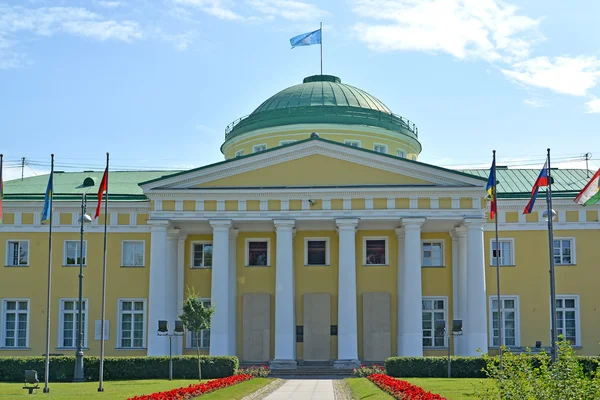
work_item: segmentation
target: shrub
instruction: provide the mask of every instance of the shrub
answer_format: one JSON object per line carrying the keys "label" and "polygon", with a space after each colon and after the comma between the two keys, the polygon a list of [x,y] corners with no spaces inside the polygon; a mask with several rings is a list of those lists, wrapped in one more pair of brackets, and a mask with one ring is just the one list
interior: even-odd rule
{"label": "shrub", "polygon": [[[104,380],[167,379],[169,372],[169,357],[104,357]],[[0,381],[7,382],[22,382],[24,378],[24,371],[29,369],[36,370],[39,377],[43,377],[45,369],[45,357],[0,357]],[[203,378],[208,379],[221,378],[235,375],[239,366],[238,357],[221,356],[223,357],[201,356]],[[72,382],[75,362],[75,356],[50,357],[50,381],[57,382]],[[197,356],[175,356],[173,360],[173,377],[177,379],[198,378]],[[99,357],[84,357],[84,364],[85,379],[89,381],[99,380]]]}
{"label": "shrub", "polygon": [[205,383],[190,385],[191,386],[171,390],[163,392],[159,392],[148,395],[137,396],[127,399],[130,400],[179,400],[194,399],[201,395],[237,384],[254,378],[250,375],[237,375],[229,377],[213,380]]}
{"label": "shrub", "polygon": [[396,399],[405,400],[447,400],[439,395],[428,392],[419,387],[402,380],[395,379],[386,375],[380,374],[372,374],[366,379],[368,379],[381,389],[391,395]]}
{"label": "shrub", "polygon": [[376,364],[371,366],[367,366],[363,364],[362,364],[360,368],[354,368],[353,371],[353,375],[357,377],[368,377],[369,375],[376,374],[386,374],[385,368],[382,366]]}
{"label": "shrub", "polygon": [[[395,377],[433,377],[440,378],[447,377],[447,357],[390,357],[385,362],[385,369],[388,375]],[[485,360],[480,357],[460,357],[451,357],[452,377],[463,378],[480,378],[486,376],[483,370],[486,365]]]}
{"label": "shrub", "polygon": [[253,377],[267,377],[271,374],[271,370],[268,366],[264,365],[260,366],[253,366],[249,367],[241,368],[237,371],[237,374],[242,375],[250,375]]}

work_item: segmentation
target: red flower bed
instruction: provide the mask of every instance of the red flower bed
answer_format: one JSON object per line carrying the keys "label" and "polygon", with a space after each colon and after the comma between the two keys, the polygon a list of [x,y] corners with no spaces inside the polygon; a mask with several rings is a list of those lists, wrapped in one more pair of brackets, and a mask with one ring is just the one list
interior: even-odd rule
{"label": "red flower bed", "polygon": [[168,391],[155,393],[149,395],[135,396],[128,399],[129,400],[183,400],[192,399],[203,394],[234,385],[247,380],[253,379],[253,375],[242,374],[220,379],[215,379],[205,383],[191,385],[188,387],[179,388]]}
{"label": "red flower bed", "polygon": [[445,398],[437,394],[433,394],[422,389],[405,381],[399,380],[396,379],[384,374],[372,374],[366,378],[368,379],[384,391],[388,393],[397,399],[404,400],[446,400]]}

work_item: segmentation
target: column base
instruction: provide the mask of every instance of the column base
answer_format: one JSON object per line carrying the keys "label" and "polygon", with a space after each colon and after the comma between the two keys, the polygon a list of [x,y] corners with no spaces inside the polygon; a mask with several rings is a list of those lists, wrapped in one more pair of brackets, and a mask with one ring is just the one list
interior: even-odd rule
{"label": "column base", "polygon": [[361,361],[357,359],[352,359],[350,360],[335,360],[333,365],[334,369],[349,369],[360,368],[361,364]]}
{"label": "column base", "polygon": [[275,359],[270,361],[270,368],[273,370],[296,370],[297,368],[297,361],[295,360],[279,360]]}

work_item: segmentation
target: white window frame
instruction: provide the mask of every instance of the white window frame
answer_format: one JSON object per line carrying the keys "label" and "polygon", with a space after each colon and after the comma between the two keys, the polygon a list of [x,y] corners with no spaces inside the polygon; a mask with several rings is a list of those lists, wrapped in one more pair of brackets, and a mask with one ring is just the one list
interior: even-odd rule
{"label": "white window frame", "polygon": [[397,157],[402,158],[406,158],[406,152],[404,150],[398,149],[397,150]]}
{"label": "white window frame", "polygon": [[281,140],[279,143],[280,146],[291,144],[296,142],[298,140]]}
{"label": "white window frame", "polygon": [[[119,298],[117,302],[117,338],[116,347],[117,349],[140,350],[145,350],[147,345],[146,343],[147,337],[147,316],[148,312],[147,307],[147,299],[143,298]],[[143,317],[143,324],[142,343],[142,347],[125,347],[121,346],[122,338],[122,315],[121,304],[124,302],[143,302],[144,306]],[[133,319],[132,321],[132,334],[133,332]],[[133,336],[132,338],[132,346],[133,344]]]}
{"label": "white window frame", "polygon": [[243,150],[239,150],[235,152],[234,157],[240,157],[244,155],[244,150],[242,149]]}
{"label": "white window frame", "polygon": [[[201,266],[195,266],[194,263],[194,259],[195,245],[209,245],[213,246],[213,250],[214,252],[214,247],[213,242],[209,240],[204,240],[206,241],[192,241],[190,247],[190,269],[212,269],[212,265],[210,266],[205,266],[204,263],[204,255],[205,253],[203,248],[203,265]],[[214,257],[214,253],[213,251],[213,255]]]}
{"label": "white window frame", "polygon": [[[390,261],[389,258],[389,238],[385,236],[364,236],[363,239],[363,266],[389,266]],[[367,264],[367,240],[385,240],[385,264]]]}
{"label": "white window frame", "polygon": [[[421,303],[421,315],[424,311],[431,312],[438,312],[443,311],[445,324],[446,324],[446,331],[448,328],[448,296],[422,296],[422,301],[425,300],[438,301],[440,300],[444,302],[444,310],[423,310],[423,307]],[[442,349],[447,348],[448,344],[448,336],[444,333],[444,346],[435,346],[435,320],[432,320],[432,342],[433,346],[423,346],[424,349]],[[421,331],[422,333],[422,318],[421,316]],[[421,340],[425,337],[421,334],[422,337]]]}
{"label": "white window frame", "polygon": [[[443,268],[446,266],[445,263],[445,241],[442,239],[431,239],[429,240],[421,240],[421,249],[422,263],[422,267],[427,268]],[[424,244],[427,244],[425,243],[434,244],[440,244],[441,246],[440,265],[425,265]]]}
{"label": "white window frame", "polygon": [[[77,259],[79,256],[79,250],[80,240],[64,240],[63,251],[63,266],[66,267],[76,267],[80,265],[77,261]],[[75,242],[77,245],[77,254],[75,255],[75,259],[76,263],[74,264],[67,264],[67,243],[69,242]],[[83,257],[85,261],[83,262],[83,266],[87,266],[87,240],[84,240],[83,243],[84,249],[83,253]]]}
{"label": "white window frame", "polygon": [[[555,261],[555,265],[560,266],[571,266],[576,265],[576,242],[575,237],[554,237],[555,242],[556,241],[570,241],[571,243],[571,263],[556,263]],[[561,262],[562,260],[562,245],[561,247]],[[553,245],[553,257],[554,255],[554,243]]]}
{"label": "white window frame", "polygon": [[[253,153],[257,153],[260,152],[268,150],[266,149],[268,148],[266,143],[261,144],[253,145]],[[264,149],[257,150],[258,147],[263,147],[264,145]]]}
{"label": "white window frame", "polygon": [[[373,151],[378,152],[376,153],[387,154],[389,149],[387,144],[379,143],[374,143],[373,146]],[[378,151],[375,149],[379,146],[381,146],[386,150],[384,151]]]}
{"label": "white window frame", "polygon": [[[499,238],[499,244],[502,249],[502,242],[507,243],[506,242],[510,243],[511,254],[510,255],[510,264],[503,264],[502,257],[502,252],[499,258],[500,264],[501,267],[508,266],[515,266],[515,245],[514,238]],[[490,266],[495,267],[496,260],[494,256],[495,237],[490,240]]]}
{"label": "white window frame", "polygon": [[[564,301],[566,299],[575,299],[575,315],[576,343],[571,343],[572,347],[582,347],[581,340],[581,330],[580,307],[580,295],[556,295],[556,300],[563,299],[563,317],[564,319],[564,310],[565,312]],[[550,330],[552,327],[552,321],[550,321]],[[563,330],[565,329],[564,320],[563,320]],[[558,324],[558,315],[557,317],[557,326]],[[557,307],[557,312],[559,310]],[[569,308],[565,310],[570,310]],[[558,332],[558,326],[557,329]]]}
{"label": "white window frame", "polygon": [[[270,267],[271,263],[271,249],[270,238],[246,238],[245,243],[245,255],[244,253],[245,261],[245,267],[257,268]],[[262,266],[263,265],[249,265],[249,242],[267,242],[267,260],[266,265]]]}
{"label": "white window frame", "polygon": [[348,140],[344,140],[344,144],[350,146],[355,147],[362,148],[362,144],[361,140],[354,140],[346,139]]}
{"label": "white window frame", "polygon": [[[29,349],[30,323],[31,307],[31,303],[29,298],[2,298],[2,314],[0,329],[0,348],[5,349]],[[26,342],[25,346],[6,346],[6,314],[15,311],[20,311],[18,310],[7,310],[6,303],[9,302],[14,302],[27,302],[27,323],[26,338]],[[17,344],[17,326],[15,326],[15,344]],[[15,319],[15,325],[17,322]]]}
{"label": "white window frame", "polygon": [[[186,330],[186,349],[196,349],[195,345],[192,341],[192,332],[188,330]],[[204,335],[207,331],[210,335],[210,329],[206,329],[208,330],[201,330],[201,344],[200,349],[209,349],[210,347],[210,340],[209,342],[209,346],[205,347],[201,346],[204,340]],[[198,300],[202,301],[206,307],[206,303],[211,303],[211,298],[202,298]]]}
{"label": "white window frame", "polygon": [[[31,251],[30,240],[24,239],[8,239],[6,242],[6,264],[4,264],[8,267],[28,267],[30,264],[30,259]],[[27,243],[27,263],[25,264],[12,264],[10,259],[9,261],[10,253],[10,244],[15,242],[22,243]],[[19,244],[19,248],[20,250],[20,246]]]}
{"label": "white window frame", "polygon": [[[74,336],[73,346],[64,346],[64,312],[63,308],[65,302],[78,302],[78,298],[61,298],[59,301],[59,321],[58,344],[57,348],[66,349],[73,349],[77,348],[77,328],[76,324],[73,328]],[[84,315],[84,332],[83,347],[86,348],[88,347],[89,318],[88,319],[89,302],[87,298],[83,298],[83,303],[85,304],[85,308],[82,312]],[[78,314],[78,310],[76,308],[71,312],[74,314]],[[74,322],[77,323],[76,319],[74,317]]]}
{"label": "white window frame", "polygon": [[[520,347],[520,295],[500,295],[501,303],[501,308],[503,317],[502,320],[502,327],[498,327],[501,329],[505,326],[504,313],[505,310],[504,305],[504,300],[513,300],[515,305],[514,312],[515,310],[515,345],[507,346],[508,348]],[[494,345],[493,338],[493,324],[494,320],[493,313],[497,311],[497,307],[493,307],[493,301],[497,300],[497,295],[489,295],[489,314],[488,328],[489,330],[489,348],[499,348],[499,346]],[[504,343],[506,342],[505,328],[503,331],[502,339]],[[500,343],[501,346],[503,343]]]}
{"label": "white window frame", "polygon": [[[330,266],[330,237],[305,237],[304,242],[304,265],[309,267],[318,266]],[[308,241],[325,241],[325,264],[308,264]]]}
{"label": "white window frame", "polygon": [[[143,240],[122,240],[121,253],[121,267],[134,268],[140,268],[145,266],[145,241]],[[130,265],[127,265],[124,258],[125,254],[125,247],[126,243],[134,243],[132,244],[141,243],[142,245],[142,264],[140,265],[135,265],[135,253],[134,256],[134,264]]]}

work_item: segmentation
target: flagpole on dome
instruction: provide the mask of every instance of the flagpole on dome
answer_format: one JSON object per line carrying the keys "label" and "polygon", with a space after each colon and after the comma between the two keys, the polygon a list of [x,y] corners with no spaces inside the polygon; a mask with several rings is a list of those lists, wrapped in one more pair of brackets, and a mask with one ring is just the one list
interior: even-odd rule
{"label": "flagpole on dome", "polygon": [[554,239],[553,238],[553,221],[555,214],[554,210],[552,208],[552,183],[550,159],[550,147],[547,150],[547,168],[548,181],[546,195],[547,208],[546,215],[548,223],[549,251],[550,294],[551,310],[551,359],[553,363],[557,361],[557,324],[556,301],[554,257],[553,250]]}
{"label": "flagpole on dome", "polygon": [[54,163],[54,154],[51,154],[51,168],[49,180],[46,192],[44,208],[42,212],[42,222],[47,220],[49,224],[48,255],[47,297],[46,319],[46,349],[45,360],[44,383],[43,393],[50,393],[49,385],[50,341],[50,326],[51,304],[51,287],[52,265],[52,235],[53,213],[53,185]]}

